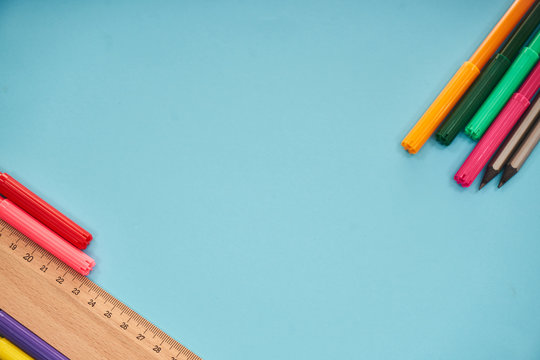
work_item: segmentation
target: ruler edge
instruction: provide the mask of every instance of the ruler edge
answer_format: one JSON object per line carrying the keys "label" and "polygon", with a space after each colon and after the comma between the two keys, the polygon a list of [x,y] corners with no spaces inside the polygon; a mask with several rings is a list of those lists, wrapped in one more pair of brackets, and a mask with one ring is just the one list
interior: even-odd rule
{"label": "ruler edge", "polygon": [[155,325],[155,324],[124,303],[87,277],[77,272],[38,244],[16,229],[4,220],[0,218],[0,227],[3,227],[0,232],[6,231],[10,231],[12,235],[25,240],[30,243],[32,243],[35,248],[51,258],[51,262],[63,269],[75,278],[79,279],[86,286],[106,297],[108,301],[117,307],[122,309],[124,312],[140,322],[151,330],[166,343],[180,352],[187,356],[187,360],[203,360],[203,359],[181,343]]}

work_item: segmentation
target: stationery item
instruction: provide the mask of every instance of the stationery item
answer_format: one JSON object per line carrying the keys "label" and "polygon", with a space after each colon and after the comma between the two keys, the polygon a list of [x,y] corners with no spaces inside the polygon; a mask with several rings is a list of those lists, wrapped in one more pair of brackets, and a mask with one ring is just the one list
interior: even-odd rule
{"label": "stationery item", "polygon": [[484,186],[502,171],[507,164],[512,155],[518,147],[530,129],[538,119],[540,116],[540,96],[537,96],[525,114],[515,126],[489,162],[484,173],[484,175],[480,185],[480,189]]}
{"label": "stationery item", "polygon": [[504,170],[498,188],[502,187],[509,179],[516,175],[530,155],[533,150],[536,146],[540,140],[540,120],[537,120],[535,124],[515,153],[510,160],[508,164]]}
{"label": "stationery item", "polygon": [[512,95],[512,93],[516,90],[533,67],[537,62],[540,57],[540,31],[538,31],[528,46],[522,49],[520,53],[503,77],[472,119],[465,129],[466,134],[475,140],[479,140]]}
{"label": "stationery item", "polygon": [[70,244],[25,212],[15,205],[8,199],[0,198],[0,218],[28,237],[82,275],[88,275],[95,265],[95,261],[79,249]]}
{"label": "stationery item", "polygon": [[[137,313],[102,289],[87,278],[78,274],[26,237],[16,231],[4,221],[0,219],[0,303],[3,310],[69,359],[100,360],[108,359],[123,360],[201,360],[198,356],[160,330]],[[147,234],[148,239],[152,239],[152,224],[142,224],[141,230]],[[163,252],[170,250],[156,242],[157,249]],[[155,296],[167,296],[167,292],[165,288],[162,293]],[[189,327],[177,325],[177,328],[187,330]],[[140,264],[140,271],[144,271],[144,264]],[[174,316],[174,321],[179,321],[178,317]],[[181,282],[175,285],[182,288]],[[137,285],[144,287],[144,282]]]}
{"label": "stationery item", "polygon": [[39,197],[6,173],[0,173],[0,193],[29,214],[66,240],[75,246],[80,249],[85,249],[92,239],[92,235],[56,209]]}
{"label": "stationery item", "polygon": [[408,152],[414,154],[420,149],[461,97],[471,85],[489,59],[499,47],[533,4],[535,0],[516,0],[478,48],[469,60],[465,62],[420,119],[403,140],[402,145]]}
{"label": "stationery item", "polygon": [[525,111],[530,106],[530,101],[540,87],[540,63],[538,63],[518,91],[512,97],[485,134],[470,154],[456,174],[454,178],[461,185],[465,187],[470,186],[482,169]]}
{"label": "stationery item", "polygon": [[8,340],[4,338],[0,338],[0,360],[32,360],[32,358],[25,353]]}
{"label": "stationery item", "polygon": [[449,145],[455,138],[460,131],[462,131],[475,114],[508,69],[529,37],[540,23],[540,1],[537,1],[530,11],[516,28],[506,42],[502,48],[490,61],[485,68],[474,82],[471,87],[447,117],[436,134],[437,141],[444,145]]}
{"label": "stationery item", "polygon": [[1,336],[7,339],[24,352],[36,360],[70,360],[63,355],[17,321],[2,310],[0,310],[0,336]]}

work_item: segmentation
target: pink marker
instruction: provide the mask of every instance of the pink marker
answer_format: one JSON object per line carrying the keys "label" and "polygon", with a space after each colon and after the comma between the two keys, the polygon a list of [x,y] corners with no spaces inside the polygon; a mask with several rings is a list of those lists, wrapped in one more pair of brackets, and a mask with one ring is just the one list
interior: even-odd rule
{"label": "pink marker", "polygon": [[540,61],[530,73],[517,92],[513,94],[511,98],[469,155],[454,177],[457,183],[465,187],[470,186],[486,164],[528,107],[533,97],[540,87]]}
{"label": "pink marker", "polygon": [[10,200],[0,197],[0,218],[2,219],[26,236],[79,273],[85,276],[88,275],[95,265],[95,261],[79,249],[69,243],[45,226],[11,202]]}

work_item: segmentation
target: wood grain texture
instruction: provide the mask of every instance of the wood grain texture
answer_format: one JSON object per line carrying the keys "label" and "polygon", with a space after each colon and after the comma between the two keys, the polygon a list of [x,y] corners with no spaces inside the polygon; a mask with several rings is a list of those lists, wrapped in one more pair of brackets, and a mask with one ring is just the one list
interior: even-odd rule
{"label": "wood grain texture", "polygon": [[0,220],[0,308],[2,309],[72,360],[88,360],[119,359],[194,360],[201,359],[89,280],[72,270],[34,243]]}

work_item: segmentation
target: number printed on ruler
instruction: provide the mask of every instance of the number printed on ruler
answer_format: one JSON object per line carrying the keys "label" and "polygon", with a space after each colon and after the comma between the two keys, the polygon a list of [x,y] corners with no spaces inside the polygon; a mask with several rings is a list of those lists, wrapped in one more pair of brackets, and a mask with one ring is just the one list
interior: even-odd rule
{"label": "number printed on ruler", "polygon": [[132,341],[151,350],[156,359],[179,360],[194,360],[200,358],[148,321],[85,277],[77,273],[49,253],[2,221],[0,219],[0,246],[7,248],[11,256],[18,258],[22,265],[31,267],[42,279],[69,293],[72,298],[93,314],[102,318],[104,323],[117,329],[119,335],[128,337]]}

